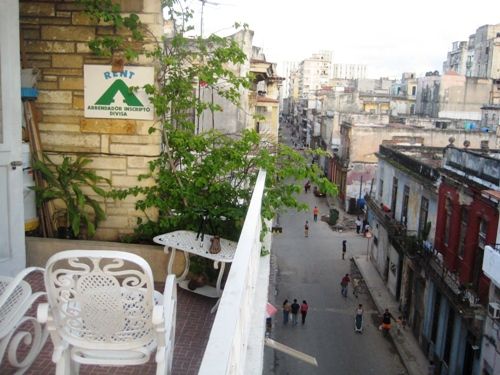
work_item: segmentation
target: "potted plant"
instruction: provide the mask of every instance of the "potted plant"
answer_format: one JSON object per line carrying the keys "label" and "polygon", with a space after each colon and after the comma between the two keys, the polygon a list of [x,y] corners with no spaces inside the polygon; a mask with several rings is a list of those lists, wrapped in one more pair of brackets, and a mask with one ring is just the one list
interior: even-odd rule
{"label": "potted plant", "polygon": [[85,228],[89,237],[93,237],[99,222],[105,219],[105,214],[98,201],[89,196],[84,190],[90,188],[97,196],[106,197],[107,193],[98,185],[104,183],[110,185],[109,179],[97,175],[96,171],[86,168],[93,160],[81,155],[73,157],[63,155],[62,164],[55,163],[44,153],[42,158],[35,158],[33,165],[33,170],[40,172],[47,186],[36,186],[32,188],[36,193],[36,199],[38,207],[44,202],[55,200],[62,202],[63,207],[55,212],[54,218],[58,224],[59,237],[68,238],[75,238],[79,236],[82,228]]}

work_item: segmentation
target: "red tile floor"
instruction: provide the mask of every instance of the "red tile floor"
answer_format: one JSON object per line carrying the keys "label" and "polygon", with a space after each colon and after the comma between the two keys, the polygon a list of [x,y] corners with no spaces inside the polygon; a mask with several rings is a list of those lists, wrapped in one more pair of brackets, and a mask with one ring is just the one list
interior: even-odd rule
{"label": "red tile floor", "polygon": [[[176,337],[173,362],[173,375],[194,375],[198,373],[215,315],[209,312],[217,300],[198,295],[178,288],[177,320],[176,325]],[[147,364],[140,366],[114,367],[88,366],[81,366],[79,374],[86,375],[109,374],[139,374],[143,375],[155,374],[154,354]],[[26,374],[35,375],[41,374],[46,375],[55,373],[55,364],[51,361],[52,349],[52,344],[49,336],[42,351]],[[40,274],[27,278],[34,291],[43,290],[43,280]],[[10,375],[15,373],[15,369],[8,364],[5,357],[0,364],[0,375]],[[155,285],[156,290],[163,292],[163,284],[159,283]],[[21,347],[18,354],[21,360],[26,349]],[[34,316],[37,309],[33,308],[27,314]]]}

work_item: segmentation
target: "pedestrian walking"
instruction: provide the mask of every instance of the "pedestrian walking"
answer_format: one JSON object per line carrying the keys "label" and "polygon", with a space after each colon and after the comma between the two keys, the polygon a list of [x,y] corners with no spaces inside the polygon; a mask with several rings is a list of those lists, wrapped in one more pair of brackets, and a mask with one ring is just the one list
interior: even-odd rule
{"label": "pedestrian walking", "polygon": [[310,189],[311,185],[309,180],[305,183],[304,187],[305,193],[309,193],[308,192]]}
{"label": "pedestrian walking", "polygon": [[306,316],[307,316],[308,308],[309,308],[307,303],[304,299],[300,307],[300,311],[302,320],[302,325],[305,324]]}
{"label": "pedestrian walking", "polygon": [[360,234],[361,230],[361,227],[363,223],[362,222],[359,216],[357,216],[357,219],[355,221],[356,229],[356,233],[359,234]]}
{"label": "pedestrian walking", "polygon": [[283,324],[286,325],[288,324],[289,318],[289,314],[291,310],[291,305],[288,300],[289,299],[285,299],[283,303]]}
{"label": "pedestrian walking", "polygon": [[317,222],[317,220],[319,212],[319,209],[316,205],[313,210],[313,214],[314,222]]}
{"label": "pedestrian walking", "polygon": [[297,318],[300,307],[301,306],[297,303],[297,299],[294,299],[294,300],[291,306],[292,321],[292,325],[297,325]]}
{"label": "pedestrian walking", "polygon": [[308,221],[306,220],[304,227],[305,238],[306,237],[308,237],[309,227]]}
{"label": "pedestrian walking", "polygon": [[354,298],[358,298],[359,289],[359,285],[360,281],[358,278],[353,278],[352,282],[353,290],[353,295],[356,297]]}
{"label": "pedestrian walking", "polygon": [[347,241],[345,240],[343,240],[342,245],[342,258],[344,261],[345,257],[345,256],[347,248]]}
{"label": "pedestrian walking", "polygon": [[357,310],[356,308],[355,317],[355,332],[363,333],[362,332],[363,328],[363,311],[362,304],[359,304]]}
{"label": "pedestrian walking", "polygon": [[391,328],[391,319],[394,320],[396,320],[392,315],[387,308],[386,308],[383,314],[381,327],[380,325],[379,328],[379,329],[383,331],[384,335],[387,335],[389,332]]}
{"label": "pedestrian walking", "polygon": [[341,294],[345,297],[347,298],[348,290],[348,285],[350,281],[349,275],[347,274],[345,274],[341,281]]}

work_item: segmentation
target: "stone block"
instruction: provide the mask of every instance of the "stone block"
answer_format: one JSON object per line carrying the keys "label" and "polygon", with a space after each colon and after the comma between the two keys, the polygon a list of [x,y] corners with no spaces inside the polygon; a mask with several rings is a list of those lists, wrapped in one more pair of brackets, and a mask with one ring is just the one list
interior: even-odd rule
{"label": "stone block", "polygon": [[57,82],[53,82],[41,81],[37,83],[37,88],[41,90],[55,90],[59,87],[58,86]]}
{"label": "stone block", "polygon": [[75,43],[69,42],[63,42],[41,41],[27,41],[25,44],[25,48],[26,52],[45,53],[75,53]]}
{"label": "stone block", "polygon": [[72,133],[63,133],[57,132],[59,133],[47,132],[49,133],[42,132],[41,134],[42,144],[45,145],[50,146],[52,150],[77,151],[93,151],[98,152],[100,148],[100,137],[97,135],[90,135],[92,134],[85,135],[81,135],[77,137]]}
{"label": "stone block", "polygon": [[42,25],[52,25],[50,26],[57,25],[71,25],[71,19],[69,18],[61,18],[49,17],[51,18],[45,17],[40,17],[39,20],[39,24]]}
{"label": "stone block", "polygon": [[109,145],[110,141],[109,140],[110,136],[108,135],[101,135],[101,152],[105,153],[109,153]]}
{"label": "stone block", "polygon": [[148,168],[149,164],[149,162],[155,159],[155,158],[148,157],[134,156],[130,156],[128,157],[127,158],[127,167],[130,168]]}
{"label": "stone block", "polygon": [[110,152],[113,154],[134,155],[137,156],[139,155],[144,156],[159,156],[160,152],[160,145],[146,145],[124,144],[110,144]]}
{"label": "stone block", "polygon": [[31,29],[23,28],[22,33],[22,39],[25,40],[39,40],[40,38],[40,33],[39,29]]}
{"label": "stone block", "polygon": [[142,12],[143,8],[143,0],[119,0],[120,8],[122,13],[133,13]]}
{"label": "stone block", "polygon": [[126,170],[126,157],[101,156],[103,157],[94,156],[90,159],[92,159],[92,163],[89,164],[89,168],[95,169],[110,170]]}
{"label": "stone block", "polygon": [[78,109],[84,109],[84,97],[82,96],[76,95],[74,92],[73,99],[73,108]]}
{"label": "stone block", "polygon": [[95,25],[95,21],[92,20],[90,16],[82,12],[73,12],[72,15],[72,24],[75,25]]}
{"label": "stone block", "polygon": [[45,77],[45,75],[66,76],[79,76],[83,77],[83,67],[79,69],[73,68],[62,68],[44,69],[42,73]]}
{"label": "stone block", "polygon": [[139,181],[136,176],[112,176],[112,186],[115,187],[120,187],[147,186],[151,186],[155,183],[152,179],[144,180]]}
{"label": "stone block", "polygon": [[97,175],[104,178],[111,179],[111,171],[97,170],[96,171],[95,170],[96,174]]}
{"label": "stone block", "polygon": [[72,15],[72,13],[68,11],[57,11],[56,13],[56,17],[61,18],[70,18]]}
{"label": "stone block", "polygon": [[107,215],[112,216],[127,216],[129,211],[127,208],[107,208],[106,211]]}
{"label": "stone block", "polygon": [[141,175],[146,174],[150,171],[149,170],[148,168],[138,169],[130,169],[130,168],[127,170],[127,174],[130,176],[137,176]]}
{"label": "stone block", "polygon": [[151,133],[151,135],[159,134],[159,125],[154,125],[156,124],[152,121],[147,121],[137,120],[136,123],[136,134],[139,135],[149,135],[149,130],[152,126],[153,127],[157,129],[155,132]]}
{"label": "stone block", "polygon": [[68,132],[79,133],[80,129],[79,125],[75,124],[53,123],[48,123],[42,122],[38,124],[39,126],[40,131],[50,132]]}
{"label": "stone block", "polygon": [[43,75],[43,80],[46,81],[52,82],[56,82],[58,81],[58,77],[57,76],[49,75]]}
{"label": "stone block", "polygon": [[76,52],[79,53],[91,53],[91,49],[89,47],[87,43],[76,43]]}
{"label": "stone block", "polygon": [[89,41],[95,37],[95,30],[93,27],[79,26],[69,26],[65,27],[57,26],[42,26],[41,33],[42,39],[49,40],[72,41]]}
{"label": "stone block", "polygon": [[112,135],[110,140],[112,144],[118,143],[137,144],[159,144],[161,140],[161,138],[158,133],[158,135],[144,136],[132,135],[128,136],[124,135]]}
{"label": "stone block", "polygon": [[50,123],[58,123],[77,124],[79,128],[79,125],[80,117],[74,116],[54,116],[46,115],[44,110],[43,112],[44,112],[42,119],[43,117],[43,122]]}
{"label": "stone block", "polygon": [[72,103],[72,93],[67,91],[60,91],[54,90],[50,91],[40,90],[39,95],[37,99],[37,103]]}
{"label": "stone block", "polygon": [[55,16],[55,5],[50,3],[41,3],[43,2],[30,3],[20,2],[19,6],[20,16],[36,16],[38,17],[43,16]]}
{"label": "stone block", "polygon": [[161,5],[160,1],[156,0],[143,0],[143,12],[146,13],[153,13],[160,14],[162,10],[161,9]]}
{"label": "stone block", "polygon": [[129,218],[125,216],[108,216],[104,221],[100,222],[99,226],[103,228],[128,228],[129,226]]}
{"label": "stone block", "polygon": [[[45,120],[45,116],[62,116],[60,117],[66,116],[70,117],[75,116],[82,117],[83,115],[83,111],[79,110],[71,109],[45,109],[43,112],[44,118]],[[63,122],[71,122],[66,120]],[[72,120],[71,123],[73,123]]]}
{"label": "stone block", "polygon": [[116,134],[135,134],[135,121],[131,120],[124,120],[102,119],[98,119],[82,118],[80,121],[81,131],[84,133]]}
{"label": "stone block", "polygon": [[59,82],[59,88],[63,90],[82,90],[83,92],[84,85],[83,78],[77,77],[60,77]]}
{"label": "stone block", "polygon": [[158,23],[161,16],[161,13],[156,14],[150,13],[146,14],[142,13],[138,15],[140,20],[143,24],[148,24],[146,25],[152,24],[156,24]]}
{"label": "stone block", "polygon": [[83,56],[79,55],[59,54],[55,55],[52,55],[52,67],[57,68],[82,68],[83,64]]}
{"label": "stone block", "polygon": [[[51,67],[51,63],[52,62],[44,60],[46,61],[41,60],[39,61],[31,60],[31,66],[34,68],[42,69],[43,68],[49,68]],[[28,60],[30,60],[30,59],[28,56]]]}

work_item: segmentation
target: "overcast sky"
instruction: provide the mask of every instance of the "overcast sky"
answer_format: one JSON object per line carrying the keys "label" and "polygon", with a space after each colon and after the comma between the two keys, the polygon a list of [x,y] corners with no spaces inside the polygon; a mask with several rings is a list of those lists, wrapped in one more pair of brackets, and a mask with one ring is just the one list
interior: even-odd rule
{"label": "overcast sky", "polygon": [[[254,32],[254,45],[263,47],[268,62],[302,61],[318,50],[332,50],[334,63],[366,64],[369,78],[384,76],[399,78],[402,72],[415,72],[421,76],[427,71],[442,70],[442,64],[454,41],[465,40],[482,25],[500,23],[500,0],[451,1],[447,0],[341,0],[208,0],[204,7],[204,35],[213,32],[223,35],[231,34],[231,25],[235,22],[246,22]],[[199,27],[201,0],[190,0],[192,8],[196,9],[195,22]]]}

